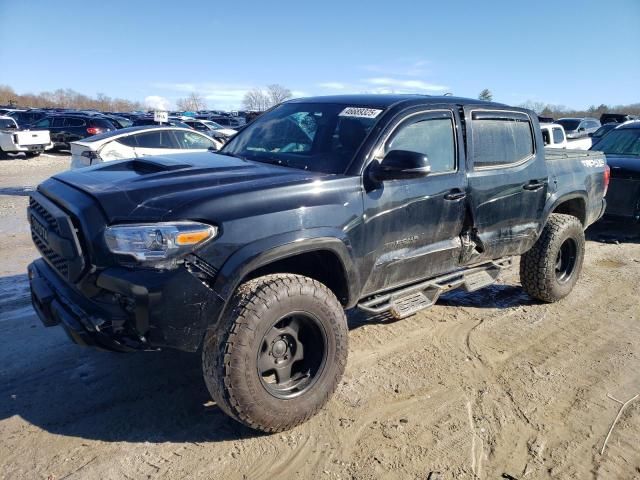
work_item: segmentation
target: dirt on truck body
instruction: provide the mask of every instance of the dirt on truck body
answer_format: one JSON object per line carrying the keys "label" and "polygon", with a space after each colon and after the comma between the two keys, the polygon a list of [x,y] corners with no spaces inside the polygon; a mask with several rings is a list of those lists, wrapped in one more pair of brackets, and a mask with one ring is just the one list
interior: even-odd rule
{"label": "dirt on truck body", "polygon": [[495,285],[470,293],[459,291],[445,293],[434,307],[398,322],[387,314],[371,315],[349,311],[349,362],[331,402],[310,421],[284,434],[258,435],[225,416],[210,400],[197,355],[170,351],[123,355],[77,348],[60,328],[44,329],[32,309],[25,265],[38,257],[24,213],[30,191],[45,178],[69,167],[69,158],[41,156],[38,160],[18,159],[0,162],[0,230],[9,234],[0,236],[0,331],[5,339],[0,354],[0,478],[112,479],[131,478],[352,478],[356,479],[435,478],[451,479],[494,478],[540,479],[637,478],[640,458],[636,443],[640,430],[640,403],[632,402],[623,410],[601,455],[603,443],[621,406],[612,397],[625,402],[639,392],[640,340],[637,279],[640,275],[640,231],[627,224],[597,224],[588,230],[582,276],[571,294],[558,303],[537,303],[522,291],[518,276],[518,259]]}

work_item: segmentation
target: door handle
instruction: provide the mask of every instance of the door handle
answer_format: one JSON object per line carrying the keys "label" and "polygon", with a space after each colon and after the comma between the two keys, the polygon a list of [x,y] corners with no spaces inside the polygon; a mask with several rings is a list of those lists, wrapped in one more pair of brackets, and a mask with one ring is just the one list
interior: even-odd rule
{"label": "door handle", "polygon": [[451,201],[463,199],[466,197],[466,193],[461,191],[454,191],[449,193],[444,196],[445,200],[449,200]]}
{"label": "door handle", "polygon": [[524,185],[523,184],[523,189],[530,191],[535,191],[540,189],[544,187],[545,183],[536,181],[532,181],[528,183]]}

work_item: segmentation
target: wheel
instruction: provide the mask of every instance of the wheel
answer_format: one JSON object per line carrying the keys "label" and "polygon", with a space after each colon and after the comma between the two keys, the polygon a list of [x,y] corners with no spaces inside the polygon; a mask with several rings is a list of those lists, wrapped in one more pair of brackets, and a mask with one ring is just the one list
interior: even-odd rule
{"label": "wheel", "polygon": [[582,224],[576,217],[564,214],[551,214],[541,236],[533,247],[521,257],[520,268],[520,277],[523,288],[532,297],[547,302],[556,302],[569,294],[578,280],[583,264],[585,245],[585,238]]}
{"label": "wheel", "polygon": [[26,158],[33,158],[37,157],[41,155],[41,152],[26,152],[25,154]]}
{"label": "wheel", "polygon": [[254,279],[240,286],[231,301],[218,328],[207,333],[203,344],[202,359],[205,382],[214,400],[223,411],[238,421],[252,428],[267,432],[283,431],[305,422],[322,408],[335,390],[345,369],[348,351],[348,331],[344,310],[335,296],[327,287],[315,280],[303,276],[288,274],[275,274]]}

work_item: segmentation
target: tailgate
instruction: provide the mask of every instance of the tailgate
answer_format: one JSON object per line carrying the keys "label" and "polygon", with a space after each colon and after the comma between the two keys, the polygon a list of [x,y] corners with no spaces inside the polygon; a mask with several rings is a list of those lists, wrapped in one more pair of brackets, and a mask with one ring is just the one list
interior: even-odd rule
{"label": "tailgate", "polygon": [[34,131],[27,130],[23,131],[19,131],[14,134],[17,138],[18,141],[16,143],[22,146],[39,145],[47,145],[51,142],[50,138],[50,134],[48,130]]}

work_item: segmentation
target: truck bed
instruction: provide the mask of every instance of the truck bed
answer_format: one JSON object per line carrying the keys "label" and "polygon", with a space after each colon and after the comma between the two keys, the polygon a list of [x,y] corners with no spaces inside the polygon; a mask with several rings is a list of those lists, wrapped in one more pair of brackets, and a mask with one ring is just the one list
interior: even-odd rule
{"label": "truck bed", "polygon": [[578,159],[582,160],[587,159],[604,159],[604,154],[598,151],[594,151],[577,149],[567,149],[545,148],[545,161],[556,161],[572,159]]}

